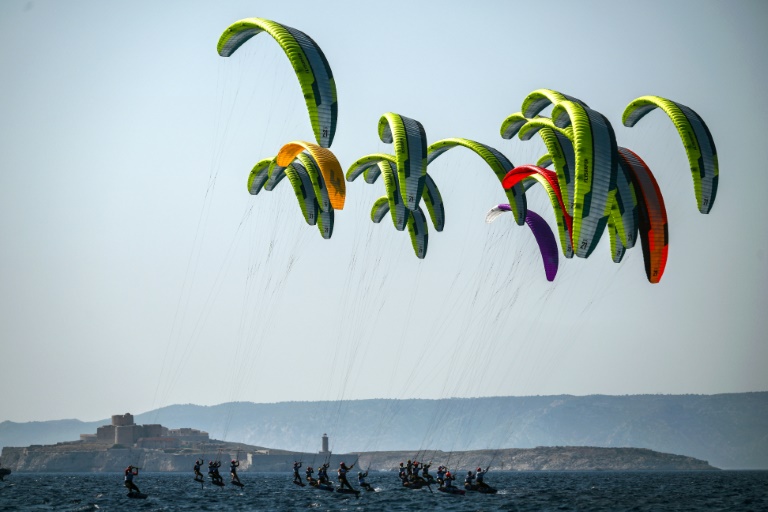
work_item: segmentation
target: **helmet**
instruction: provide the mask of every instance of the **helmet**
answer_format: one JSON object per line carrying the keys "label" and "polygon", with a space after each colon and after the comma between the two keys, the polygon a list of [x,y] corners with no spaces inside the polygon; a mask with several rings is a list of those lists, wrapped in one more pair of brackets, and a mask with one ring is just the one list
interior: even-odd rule
{"label": "helmet", "polygon": [[358,472],[358,476],[362,476],[362,472]]}
{"label": "helmet", "polygon": [[471,470],[467,472],[468,475],[472,475],[472,471]]}
{"label": "helmet", "polygon": [[232,463],[235,463],[236,461],[234,459],[230,462]]}
{"label": "helmet", "polygon": [[126,468],[128,469],[132,469],[133,467],[134,466],[130,465]]}
{"label": "helmet", "polygon": [[345,463],[343,462],[341,462],[340,465],[340,467],[345,467]]}
{"label": "helmet", "polygon": [[482,468],[479,467],[475,470],[478,471],[482,471]]}
{"label": "helmet", "polygon": [[447,477],[451,477],[452,476],[449,470],[446,474]]}

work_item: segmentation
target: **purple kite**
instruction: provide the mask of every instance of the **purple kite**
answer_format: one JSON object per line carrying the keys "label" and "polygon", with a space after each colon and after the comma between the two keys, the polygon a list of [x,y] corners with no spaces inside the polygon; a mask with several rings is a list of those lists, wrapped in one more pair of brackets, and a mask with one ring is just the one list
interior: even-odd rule
{"label": "purple kite", "polygon": [[[532,232],[538,244],[541,253],[547,280],[551,282],[554,280],[557,273],[559,261],[557,243],[554,235],[551,229],[544,219],[528,208],[525,221]],[[497,218],[505,212],[511,212],[511,208],[509,204],[501,204],[491,209],[486,216],[486,223],[491,223]]]}

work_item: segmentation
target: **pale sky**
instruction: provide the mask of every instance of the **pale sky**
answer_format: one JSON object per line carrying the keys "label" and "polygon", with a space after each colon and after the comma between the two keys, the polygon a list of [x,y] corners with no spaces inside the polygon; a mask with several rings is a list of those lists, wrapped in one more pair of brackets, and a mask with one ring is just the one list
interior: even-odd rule
{"label": "pale sky", "polygon": [[[714,393],[768,390],[766,194],[768,175],[761,163],[766,113],[768,6],[764,1],[590,2],[434,1],[344,2],[205,2],[4,0],[0,5],[0,358],[0,420],[94,419],[181,403],[210,405],[235,400],[261,402],[341,399],[560,394]],[[466,137],[497,148],[516,164],[533,163],[544,152],[540,141],[502,140],[499,125],[536,88],[551,88],[581,99],[610,119],[620,144],[637,152],[655,173],[666,202],[670,230],[669,260],[661,284],[647,283],[639,242],[618,265],[611,261],[606,237],[589,259],[563,260],[554,283],[547,283],[531,233],[506,217],[486,226],[484,213],[506,197],[482,159],[464,149],[453,149],[428,168],[444,195],[447,223],[442,234],[431,229],[428,256],[421,262],[413,254],[407,233],[396,232],[389,220],[374,226],[368,215],[384,184],[348,183],[346,208],[337,212],[333,238],[325,241],[303,220],[287,180],[272,192],[249,196],[245,184],[251,167],[294,139],[314,140],[299,84],[278,44],[265,33],[253,38],[228,59],[217,56],[216,43],[225,27],[247,16],[271,19],[307,33],[321,46],[332,68],[338,89],[339,123],[332,149],[344,169],[364,154],[394,151],[377,137],[378,118],[389,110],[421,121],[430,143],[446,137]],[[621,125],[621,114],[630,100],[651,93],[691,106],[707,122],[717,146],[721,175],[716,204],[709,215],[699,215],[684,149],[670,120],[657,110],[630,129]],[[533,188],[528,204],[553,225],[554,217],[542,190]]]}

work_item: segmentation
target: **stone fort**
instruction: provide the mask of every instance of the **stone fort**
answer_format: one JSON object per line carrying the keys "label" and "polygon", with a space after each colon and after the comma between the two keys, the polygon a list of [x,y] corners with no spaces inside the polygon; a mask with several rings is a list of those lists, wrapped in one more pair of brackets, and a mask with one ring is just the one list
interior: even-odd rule
{"label": "stone fort", "polygon": [[135,423],[133,415],[129,413],[121,415],[112,415],[111,424],[98,427],[96,434],[80,434],[81,441],[86,442],[117,444],[127,447],[137,446],[143,448],[170,448],[177,447],[184,443],[209,442],[209,433],[190,428],[170,429],[159,424],[149,424],[139,425]]}

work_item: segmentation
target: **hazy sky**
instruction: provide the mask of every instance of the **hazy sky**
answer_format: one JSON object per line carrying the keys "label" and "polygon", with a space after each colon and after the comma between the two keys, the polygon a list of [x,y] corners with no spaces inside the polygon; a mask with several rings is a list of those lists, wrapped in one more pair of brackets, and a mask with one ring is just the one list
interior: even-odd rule
{"label": "hazy sky", "polygon": [[[231,400],[270,401],[549,394],[713,393],[768,390],[766,194],[768,175],[762,164],[767,77],[768,4],[762,1],[590,2],[434,1],[318,2],[132,2],[4,0],[0,8],[0,420],[96,419],[178,403],[215,404]],[[256,15],[305,31],[324,49],[338,88],[339,124],[332,149],[345,169],[361,155],[394,149],[378,140],[377,119],[389,110],[421,121],[430,141],[461,136],[496,147],[517,164],[534,162],[544,151],[540,141],[502,140],[498,128],[531,91],[545,86],[582,99],[612,121],[619,144],[637,151],[655,173],[666,202],[670,226],[669,261],[660,285],[647,283],[639,243],[618,266],[611,261],[606,236],[590,259],[563,260],[555,282],[547,283],[530,231],[505,218],[486,226],[485,211],[506,199],[494,175],[477,156],[461,148],[445,153],[430,169],[446,203],[447,225],[443,233],[431,231],[427,259],[416,260],[407,233],[396,232],[389,220],[374,226],[368,215],[384,184],[350,183],[330,241],[304,223],[288,182],[255,197],[246,192],[249,169],[291,140],[314,140],[299,85],[277,42],[262,33],[226,60],[215,53],[219,34],[234,21]],[[717,201],[710,215],[699,215],[683,146],[669,119],[655,111],[631,129],[621,126],[621,112],[632,99],[645,94],[661,95],[692,107],[707,121],[717,146],[721,175]],[[542,190],[533,188],[529,205],[551,223],[555,219]]]}

